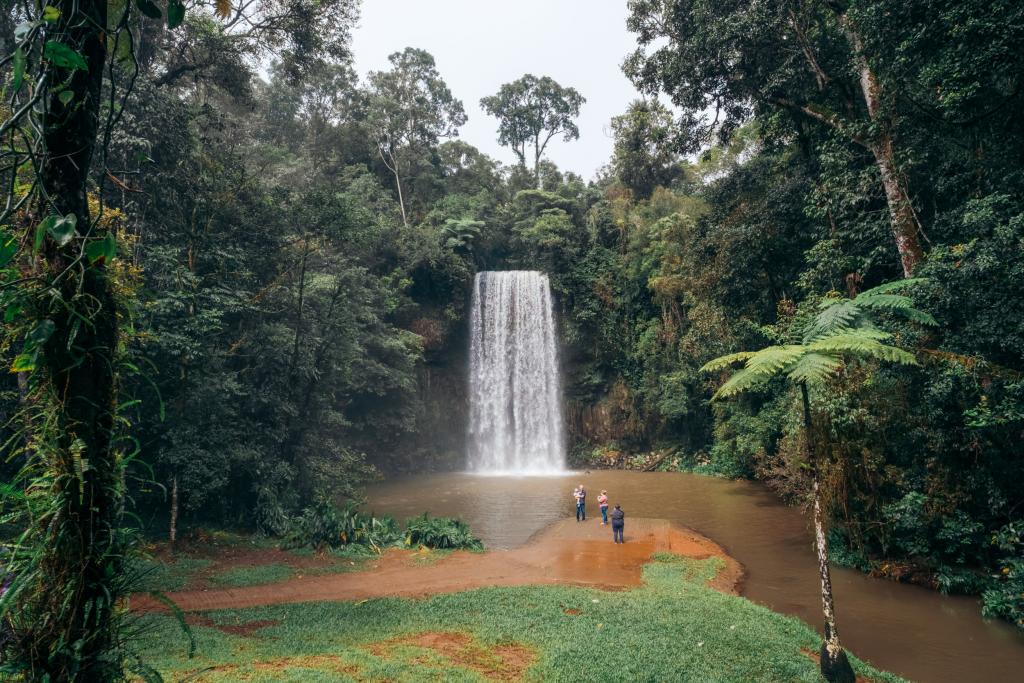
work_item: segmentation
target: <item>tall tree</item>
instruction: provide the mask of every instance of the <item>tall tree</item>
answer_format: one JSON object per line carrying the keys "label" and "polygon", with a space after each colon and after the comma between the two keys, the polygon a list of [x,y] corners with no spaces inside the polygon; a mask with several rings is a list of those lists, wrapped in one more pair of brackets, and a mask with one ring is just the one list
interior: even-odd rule
{"label": "tall tree", "polygon": [[679,172],[678,165],[679,157],[673,144],[674,120],[670,111],[655,99],[641,99],[631,103],[625,113],[612,119],[611,126],[614,138],[614,145],[612,163],[613,171],[622,183],[631,189],[636,197],[642,199],[649,198],[656,186],[668,184]]}
{"label": "tall tree", "polygon": [[525,167],[527,150],[532,146],[534,180],[539,184],[539,166],[549,142],[557,135],[561,134],[564,141],[579,139],[579,130],[575,122],[586,99],[572,87],[563,87],[551,78],[546,76],[538,78],[530,74],[526,74],[518,80],[502,85],[497,94],[481,99],[480,103],[485,112],[499,120],[499,144],[512,148],[521,165]]}
{"label": "tall tree", "polygon": [[813,521],[821,588],[825,638],[820,653],[821,674],[831,683],[854,683],[855,676],[840,642],[836,621],[829,564],[828,548],[818,473],[822,466],[815,445],[815,434],[809,390],[828,391],[828,381],[849,361],[873,359],[879,361],[909,365],[917,364],[915,357],[906,351],[886,343],[894,336],[875,327],[872,314],[880,311],[897,312],[912,320],[929,325],[936,325],[931,316],[915,309],[909,297],[893,293],[898,289],[919,282],[915,280],[904,280],[863,292],[852,299],[831,299],[824,301],[817,314],[806,327],[802,339],[794,343],[767,347],[758,351],[733,353],[713,360],[703,366],[702,371],[720,371],[742,361],[744,367],[731,376],[715,393],[713,399],[729,398],[745,392],[762,388],[774,377],[785,377],[800,390],[807,466],[811,472]]}
{"label": "tall tree", "polygon": [[368,120],[381,160],[394,178],[404,225],[409,225],[407,192],[403,188],[403,177],[407,178],[429,149],[443,138],[457,137],[459,129],[467,119],[462,102],[454,97],[438,72],[433,56],[423,50],[410,47],[389,56],[392,67],[389,71],[372,72],[369,76]]}
{"label": "tall tree", "polygon": [[647,92],[666,91],[681,110],[686,150],[693,151],[708,143],[714,132],[728,134],[753,114],[779,109],[826,128],[833,134],[868,151],[874,160],[888,207],[892,234],[905,276],[909,277],[924,255],[918,236],[921,229],[901,166],[901,155],[894,135],[898,116],[898,83],[884,81],[879,72],[878,54],[868,48],[860,24],[864,3],[786,0],[770,3],[747,1],[735,3],[691,2],[680,0],[633,0],[628,27],[638,34],[639,49],[627,59],[624,69],[638,87]]}
{"label": "tall tree", "polygon": [[[90,181],[97,149],[104,150],[101,121],[108,134],[116,119],[115,97],[123,93],[114,74],[133,67],[126,45],[130,10],[125,2],[116,10],[105,0],[55,0],[51,5],[25,4],[24,21],[15,32],[15,50],[0,63],[10,70],[12,105],[2,122],[6,202],[0,221],[21,226],[21,236],[5,236],[3,303],[10,341],[24,332],[24,348],[11,369],[26,376],[24,466],[16,481],[24,492],[7,500],[28,525],[15,551],[13,582],[0,607],[12,617],[8,656],[30,680],[103,681],[119,679],[123,663],[118,652],[116,624],[127,542],[121,528],[125,454],[118,446],[117,384],[121,335],[112,269],[117,252],[116,227],[90,194]],[[172,28],[181,21],[185,6],[174,0],[168,5],[168,23]],[[110,104],[101,96],[110,53],[120,64],[109,65]]]}

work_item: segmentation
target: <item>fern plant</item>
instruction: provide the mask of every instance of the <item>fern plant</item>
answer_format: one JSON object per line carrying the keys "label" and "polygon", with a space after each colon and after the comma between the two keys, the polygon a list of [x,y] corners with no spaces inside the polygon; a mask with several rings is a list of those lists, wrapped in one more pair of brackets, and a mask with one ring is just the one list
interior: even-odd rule
{"label": "fern plant", "polygon": [[831,683],[854,683],[855,676],[840,642],[836,625],[828,560],[828,550],[822,515],[812,425],[810,390],[826,391],[826,381],[850,360],[869,360],[906,365],[917,365],[915,355],[892,344],[893,335],[879,327],[875,319],[879,313],[893,314],[922,325],[933,326],[937,324],[931,315],[916,308],[911,297],[901,293],[921,284],[923,279],[913,278],[885,284],[863,292],[852,298],[831,298],[821,303],[816,314],[806,325],[800,341],[722,356],[705,364],[701,370],[705,372],[724,371],[741,362],[743,367],[731,375],[716,391],[711,400],[721,400],[761,388],[775,377],[784,377],[799,388],[802,402],[805,437],[804,443],[812,474],[813,512],[816,546],[821,580],[825,638],[821,650],[820,662],[822,675]]}

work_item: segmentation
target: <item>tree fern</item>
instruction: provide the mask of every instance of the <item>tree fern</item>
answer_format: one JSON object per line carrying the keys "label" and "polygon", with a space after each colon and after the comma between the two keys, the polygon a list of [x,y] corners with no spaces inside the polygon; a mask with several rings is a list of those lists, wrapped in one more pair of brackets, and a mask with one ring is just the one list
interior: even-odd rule
{"label": "tree fern", "polygon": [[746,361],[757,352],[737,352],[732,354],[728,354],[717,358],[707,363],[701,368],[701,372],[711,372],[724,369],[740,361]]}
{"label": "tree fern", "polygon": [[872,312],[887,311],[926,325],[936,324],[931,315],[915,308],[911,297],[893,292],[918,285],[925,280],[918,278],[885,284],[863,292],[853,299],[829,299],[820,304],[818,313],[806,328],[802,343],[770,346],[755,352],[744,351],[725,355],[708,362],[700,370],[704,372],[721,371],[741,361],[745,366],[733,374],[714,394],[713,400],[729,397],[761,387],[774,376],[785,375],[798,384],[819,385],[839,369],[846,359],[870,359],[906,365],[916,365],[917,361],[913,354],[887,343],[893,335],[877,327],[872,318]]}
{"label": "tree fern", "polygon": [[791,380],[808,384],[819,384],[841,367],[842,359],[836,356],[808,351],[790,367],[787,374]]}

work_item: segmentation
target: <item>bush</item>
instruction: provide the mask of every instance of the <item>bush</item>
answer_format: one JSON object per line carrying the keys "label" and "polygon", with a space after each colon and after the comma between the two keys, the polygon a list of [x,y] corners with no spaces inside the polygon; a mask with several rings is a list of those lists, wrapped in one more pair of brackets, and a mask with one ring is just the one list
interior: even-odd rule
{"label": "bush", "polygon": [[405,545],[410,546],[424,546],[429,548],[452,549],[483,550],[483,543],[472,534],[467,524],[459,519],[441,517],[431,518],[424,512],[424,515],[407,520],[406,526]]}
{"label": "bush", "polygon": [[986,616],[1002,618],[1012,622],[1019,628],[1024,629],[1024,521],[1019,520],[1003,527],[992,537],[992,543],[1006,556],[997,564],[998,570],[992,577],[992,587],[982,593],[983,612]]}
{"label": "bush", "polygon": [[351,544],[357,544],[369,547],[378,552],[386,547],[394,545],[400,540],[401,534],[397,522],[391,517],[379,517],[360,513],[353,502],[340,509],[328,500],[322,500],[305,510],[291,521],[283,546],[290,549],[308,546],[318,550],[328,547],[334,548]]}
{"label": "bush", "polygon": [[359,512],[354,503],[350,503],[343,508],[339,508],[329,501],[323,500],[305,510],[291,521],[283,545],[287,549],[311,547],[317,550],[353,546],[365,547],[379,553],[386,548],[404,545],[443,549],[462,549],[479,550],[483,548],[482,542],[472,534],[467,524],[457,519],[440,517],[431,519],[427,514],[407,520],[404,534],[395,519],[389,516],[378,517]]}

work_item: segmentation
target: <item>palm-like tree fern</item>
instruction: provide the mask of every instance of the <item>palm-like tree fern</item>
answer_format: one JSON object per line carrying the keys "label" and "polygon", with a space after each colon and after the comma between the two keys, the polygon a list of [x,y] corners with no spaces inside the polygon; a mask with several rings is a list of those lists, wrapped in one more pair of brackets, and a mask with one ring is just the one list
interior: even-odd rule
{"label": "palm-like tree fern", "polygon": [[707,372],[723,371],[741,362],[745,365],[720,386],[711,400],[728,398],[763,387],[772,378],[784,377],[799,387],[802,399],[806,450],[813,477],[813,507],[816,545],[822,586],[822,597],[825,626],[825,639],[821,651],[821,668],[823,676],[834,683],[853,683],[856,677],[841,646],[836,628],[828,560],[828,552],[822,516],[815,454],[812,439],[812,423],[809,389],[823,390],[828,380],[849,360],[870,360],[907,365],[917,365],[914,355],[892,344],[893,335],[879,328],[874,319],[879,312],[888,312],[920,324],[932,326],[937,324],[932,316],[915,308],[912,298],[899,292],[920,284],[922,279],[905,279],[873,288],[848,299],[828,299],[821,303],[816,314],[805,327],[800,341],[722,356],[707,363],[701,369]]}

